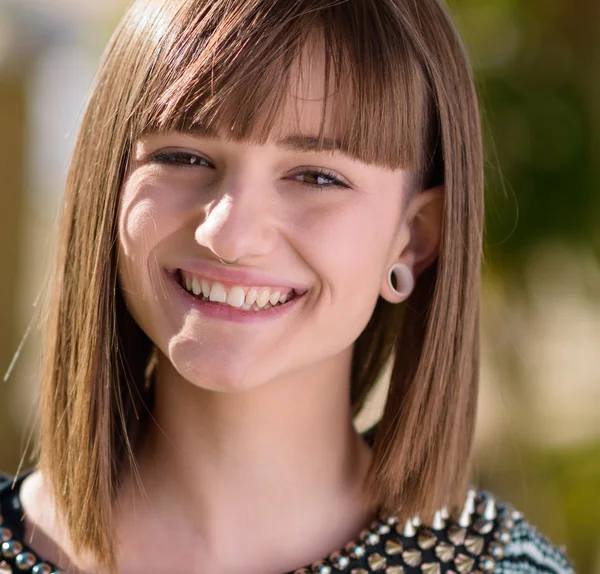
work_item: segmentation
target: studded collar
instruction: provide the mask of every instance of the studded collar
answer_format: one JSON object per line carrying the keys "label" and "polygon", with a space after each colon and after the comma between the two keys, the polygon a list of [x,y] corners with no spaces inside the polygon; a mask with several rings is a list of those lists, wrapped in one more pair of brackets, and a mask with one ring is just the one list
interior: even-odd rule
{"label": "studded collar", "polygon": [[[467,491],[466,501],[460,515],[452,517],[443,509],[436,513],[432,525],[423,525],[416,516],[402,525],[395,516],[381,516],[342,549],[322,560],[292,571],[287,574],[334,574],[341,571],[350,574],[367,574],[380,571],[385,574],[481,574],[494,572],[497,562],[503,559],[505,546],[511,542],[511,532],[523,516],[509,505],[497,504],[489,492],[472,490]],[[27,572],[34,574],[66,574],[53,564],[37,556],[22,540],[21,510],[18,492],[26,473],[16,478],[15,490],[11,490],[12,480],[0,481],[0,574]]]}
{"label": "studded collar", "polygon": [[422,525],[417,516],[401,525],[396,517],[380,517],[359,534],[358,539],[350,543],[342,550],[333,553],[326,559],[288,573],[293,574],[334,574],[341,571],[350,574],[368,574],[372,572],[381,572],[387,574],[455,574],[476,573],[480,574],[494,572],[498,561],[503,559],[505,546],[511,542],[511,532],[517,522],[524,518],[509,505],[497,504],[491,493],[470,489],[467,494],[465,504],[460,514],[452,519],[444,508],[437,512],[432,525]]}

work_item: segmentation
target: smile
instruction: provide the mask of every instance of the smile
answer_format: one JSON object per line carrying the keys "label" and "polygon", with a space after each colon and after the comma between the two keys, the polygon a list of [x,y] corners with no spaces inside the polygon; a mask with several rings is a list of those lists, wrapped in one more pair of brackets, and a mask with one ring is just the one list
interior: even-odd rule
{"label": "smile", "polygon": [[260,287],[256,286],[226,285],[183,270],[177,270],[175,277],[183,289],[197,300],[222,306],[228,306],[247,311],[264,312],[285,305],[299,296],[293,289]]}

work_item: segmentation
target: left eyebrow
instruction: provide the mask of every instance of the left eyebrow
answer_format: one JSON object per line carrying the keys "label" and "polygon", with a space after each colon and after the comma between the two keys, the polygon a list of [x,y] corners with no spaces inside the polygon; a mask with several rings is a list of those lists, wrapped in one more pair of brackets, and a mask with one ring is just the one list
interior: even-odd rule
{"label": "left eyebrow", "polygon": [[347,149],[343,146],[341,141],[338,139],[324,137],[322,138],[300,135],[290,135],[277,141],[276,145],[291,151],[301,152],[322,151],[340,151],[347,154]]}

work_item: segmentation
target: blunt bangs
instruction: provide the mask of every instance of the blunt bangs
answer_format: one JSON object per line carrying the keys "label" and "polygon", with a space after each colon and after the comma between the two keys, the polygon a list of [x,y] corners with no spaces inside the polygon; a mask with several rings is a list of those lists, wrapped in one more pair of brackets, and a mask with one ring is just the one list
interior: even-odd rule
{"label": "blunt bangs", "polygon": [[[429,90],[414,46],[397,26],[398,17],[384,12],[392,7],[374,1],[325,3],[312,0],[267,3],[253,0],[238,3],[227,12],[221,3],[180,0],[176,5],[170,0],[159,9],[147,7],[132,13],[132,42],[139,44],[137,61],[131,61],[132,70],[123,71],[139,83],[143,74],[143,85],[131,124],[133,140],[149,133],[172,131],[199,133],[216,133],[235,140],[248,140],[263,143],[269,138],[275,121],[292,89],[294,64],[305,58],[307,46],[313,45],[324,58],[324,82],[325,88],[320,131],[314,137],[316,150],[336,148],[363,162],[387,167],[427,171],[427,150],[435,133]],[[165,30],[160,36],[148,34],[149,29]],[[148,19],[155,18],[154,26],[149,26]]]}

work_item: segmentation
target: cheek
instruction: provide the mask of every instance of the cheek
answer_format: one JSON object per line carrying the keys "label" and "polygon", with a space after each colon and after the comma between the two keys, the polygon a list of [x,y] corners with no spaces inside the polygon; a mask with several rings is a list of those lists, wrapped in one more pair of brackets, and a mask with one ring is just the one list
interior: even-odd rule
{"label": "cheek", "polygon": [[306,244],[310,246],[310,260],[314,262],[326,290],[330,291],[332,297],[340,296],[358,298],[376,299],[381,282],[381,270],[388,252],[393,232],[393,219],[389,209],[385,210],[381,204],[369,197],[370,201],[356,201],[332,206],[326,210],[316,210],[311,214],[304,214],[302,226]]}
{"label": "cheek", "polygon": [[165,219],[169,219],[168,213],[169,207],[165,205],[161,205],[156,190],[151,186],[132,186],[125,189],[120,207],[118,228],[120,245],[124,255],[132,259],[138,258],[142,249],[146,246],[157,244],[159,230],[163,228]]}
{"label": "cheek", "polygon": [[156,251],[162,240],[175,230],[177,221],[181,224],[176,205],[161,200],[165,195],[158,186],[134,181],[124,188],[118,214],[118,239],[119,261],[118,267],[119,277],[126,299],[131,306],[138,306],[136,299],[147,300],[146,294],[152,289],[152,262],[156,260]]}

